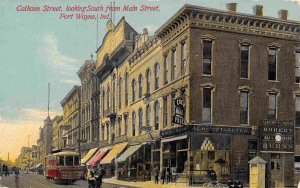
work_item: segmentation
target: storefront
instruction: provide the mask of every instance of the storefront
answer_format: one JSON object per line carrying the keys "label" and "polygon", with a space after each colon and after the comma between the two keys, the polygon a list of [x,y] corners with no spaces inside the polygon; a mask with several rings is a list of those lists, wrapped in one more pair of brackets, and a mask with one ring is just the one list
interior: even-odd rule
{"label": "storefront", "polygon": [[150,180],[151,176],[151,166],[150,162],[151,160],[151,156],[146,154],[150,154],[151,150],[151,145],[145,143],[143,144],[132,144],[116,161],[118,164],[118,179],[129,180],[146,181]]}
{"label": "storefront", "polygon": [[219,180],[224,182],[230,178],[232,178],[234,173],[232,169],[234,165],[232,158],[233,147],[232,140],[235,136],[246,135],[251,135],[251,128],[249,127],[212,126],[200,125],[189,125],[187,126],[183,126],[161,131],[161,158],[162,156],[161,168],[165,168],[170,181],[176,182],[180,181],[181,182],[185,181],[191,184],[196,183],[201,183],[209,181],[209,178],[207,174],[208,170],[212,168],[216,173]]}

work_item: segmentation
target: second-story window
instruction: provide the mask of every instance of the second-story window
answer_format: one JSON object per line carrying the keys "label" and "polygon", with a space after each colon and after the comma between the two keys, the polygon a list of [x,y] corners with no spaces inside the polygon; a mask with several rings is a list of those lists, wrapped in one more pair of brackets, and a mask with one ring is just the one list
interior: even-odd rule
{"label": "second-story window", "polygon": [[275,120],[277,117],[277,93],[270,93],[268,94],[269,96],[268,113],[268,119]]}
{"label": "second-story window", "polygon": [[122,89],[123,89],[122,83],[122,79],[120,76],[119,81],[119,98],[118,96],[119,102],[119,109],[121,109],[122,105],[122,93],[123,93]]}
{"label": "second-story window", "polygon": [[144,125],[143,112],[144,111],[140,108],[138,112],[139,114],[139,131],[140,135],[142,132],[142,128]]}
{"label": "second-story window", "polygon": [[171,79],[172,81],[176,79],[177,79],[178,72],[177,69],[177,51],[176,47],[172,49],[172,62],[171,60],[172,66],[172,70]]}
{"label": "second-story window", "polygon": [[163,119],[164,117],[163,128],[166,128],[168,125],[168,117],[169,119],[168,114],[168,97],[167,96],[163,98],[163,109],[164,113],[163,111],[164,116]]}
{"label": "second-story window", "polygon": [[168,55],[167,53],[164,57],[164,84],[168,84],[169,80],[169,60]]}
{"label": "second-story window", "polygon": [[212,41],[208,40],[203,40],[203,74],[206,75],[211,75],[212,71],[211,73],[212,65]]}
{"label": "second-story window", "polygon": [[268,80],[277,80],[277,55],[278,49],[274,47],[270,47],[268,50]]}
{"label": "second-story window", "polygon": [[249,52],[250,46],[247,44],[242,44],[241,47],[240,55],[241,57],[240,56],[241,65],[240,63],[241,69],[241,78],[249,78]]}
{"label": "second-story window", "polygon": [[142,75],[140,75],[139,78],[139,98],[142,98],[143,94],[143,90],[144,80]]}
{"label": "second-story window", "polygon": [[107,93],[107,109],[111,108],[110,107],[110,89],[108,86]]}
{"label": "second-story window", "polygon": [[158,63],[156,63],[154,67],[155,71],[155,89],[158,89],[159,87],[159,83],[160,79],[159,81],[160,75],[160,67]]}
{"label": "second-story window", "polygon": [[136,93],[137,89],[136,91],[137,87],[136,89],[136,83],[135,79],[133,79],[132,84],[132,102],[135,102],[136,98]]}
{"label": "second-story window", "polygon": [[202,111],[202,122],[205,123],[212,123],[212,88],[203,88],[203,95],[202,108],[203,106]]}
{"label": "second-story window", "polygon": [[187,48],[186,41],[182,41],[181,44],[181,73],[182,75],[186,75],[187,71]]}
{"label": "second-story window", "polygon": [[146,90],[147,88],[147,93],[150,94],[151,90],[151,72],[149,68],[146,72],[147,82],[146,88],[147,86]]}
{"label": "second-story window", "polygon": [[155,121],[154,130],[158,130],[159,129],[160,115],[160,105],[158,101],[154,103],[156,104],[154,106],[155,110]]}
{"label": "second-story window", "polygon": [[245,125],[249,124],[249,92],[247,91],[241,91],[240,94],[240,124]]}
{"label": "second-story window", "polygon": [[298,96],[295,96],[295,127],[300,127],[300,95],[296,95]]}
{"label": "second-story window", "polygon": [[295,56],[295,83],[300,83],[300,51],[296,51]]}
{"label": "second-story window", "polygon": [[150,127],[151,125],[151,116],[152,118],[151,113],[151,109],[149,104],[146,109],[146,118],[147,126]]}
{"label": "second-story window", "polygon": [[125,74],[125,105],[128,105],[129,97],[128,92],[129,94],[129,77],[127,71]]}
{"label": "second-story window", "polygon": [[132,136],[135,136],[136,134],[136,114],[134,111],[132,114]]}
{"label": "second-story window", "polygon": [[130,134],[130,130],[129,126],[130,128],[129,123],[129,119],[127,114],[125,114],[124,117],[125,129],[124,129],[126,137],[127,137],[131,136],[128,134]]}

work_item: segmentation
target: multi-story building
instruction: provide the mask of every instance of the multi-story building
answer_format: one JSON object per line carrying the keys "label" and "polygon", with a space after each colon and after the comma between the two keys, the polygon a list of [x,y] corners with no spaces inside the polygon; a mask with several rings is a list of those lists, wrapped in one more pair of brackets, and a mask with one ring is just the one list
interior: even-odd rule
{"label": "multi-story building", "polygon": [[81,145],[81,150],[84,156],[91,148],[96,148],[99,143],[99,86],[99,79],[95,76],[94,71],[96,64],[92,59],[94,57],[91,57],[91,60],[86,60],[84,64],[77,73],[77,74],[81,80],[82,87],[81,92],[81,134],[82,136],[80,141]]}
{"label": "multi-story building", "polygon": [[58,117],[53,120],[53,125],[52,138],[53,138],[52,142],[52,146],[53,150],[58,149],[62,148],[61,147],[60,143],[61,139],[60,134],[60,130],[59,132],[62,122],[63,124],[63,115],[59,116],[56,116]]}
{"label": "multi-story building", "polygon": [[81,86],[74,86],[65,97],[61,102],[61,107],[62,105],[64,113],[62,122],[63,121],[60,125],[58,130],[63,130],[65,132],[57,135],[61,136],[61,141],[66,141],[66,146],[64,143],[63,147],[66,147],[70,149],[76,149],[78,152],[78,141],[80,138],[80,130],[79,132],[80,124],[80,116],[81,96]]}
{"label": "multi-story building", "polygon": [[[113,145],[118,146],[119,152],[112,148],[114,156],[99,162],[114,166],[113,159],[118,157],[124,150],[120,143],[128,144],[129,148],[138,143],[143,150],[131,156],[128,165],[136,167],[137,173],[146,174],[155,166],[184,175],[188,180],[195,170],[207,170],[212,166],[220,179],[237,178],[248,183],[248,161],[258,154],[267,162],[267,186],[274,186],[275,180],[279,186],[293,186],[294,177],[293,175],[294,147],[280,138],[295,139],[280,131],[287,130],[282,121],[296,119],[296,127],[298,124],[300,104],[299,82],[300,26],[299,22],[287,20],[287,10],[279,10],[279,18],[263,17],[263,6],[254,6],[254,15],[243,14],[236,12],[236,4],[228,4],[228,11],[224,11],[189,5],[183,7],[156,31],[155,35],[151,37],[145,29],[140,36],[123,18],[115,27],[111,24],[102,44],[97,51],[97,63],[95,72],[100,82],[101,93],[100,98],[100,146],[105,147]],[[277,125],[281,130],[275,129],[275,141],[261,146],[263,139],[259,134],[265,126],[263,122]],[[294,153],[299,154],[298,145]]]}

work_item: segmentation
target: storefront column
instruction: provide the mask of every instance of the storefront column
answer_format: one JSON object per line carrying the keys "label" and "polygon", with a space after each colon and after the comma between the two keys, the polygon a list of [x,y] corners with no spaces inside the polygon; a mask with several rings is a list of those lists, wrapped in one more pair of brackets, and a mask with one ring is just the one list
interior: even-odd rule
{"label": "storefront column", "polygon": [[191,181],[190,175],[191,177],[191,165],[193,165],[190,160],[191,156],[192,156],[191,153],[191,137],[188,133],[188,146],[187,161],[187,173],[186,171],[187,175],[187,181],[189,182],[189,186],[191,183],[190,179]]}

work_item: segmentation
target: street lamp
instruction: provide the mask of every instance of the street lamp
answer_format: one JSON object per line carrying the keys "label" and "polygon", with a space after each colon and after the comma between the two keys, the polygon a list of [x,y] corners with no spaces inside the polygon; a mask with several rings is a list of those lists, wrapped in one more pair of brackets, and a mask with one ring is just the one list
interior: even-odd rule
{"label": "street lamp", "polygon": [[28,149],[29,147],[29,141],[30,135],[28,135]]}

